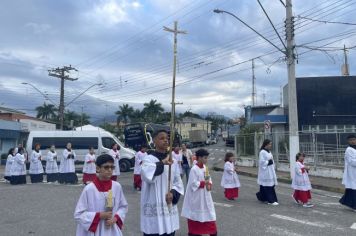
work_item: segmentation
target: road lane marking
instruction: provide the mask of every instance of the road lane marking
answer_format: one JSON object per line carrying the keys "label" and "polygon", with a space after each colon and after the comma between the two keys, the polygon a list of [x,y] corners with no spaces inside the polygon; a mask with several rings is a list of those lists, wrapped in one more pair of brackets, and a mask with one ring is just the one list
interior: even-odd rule
{"label": "road lane marking", "polygon": [[320,204],[324,205],[340,205],[340,203],[338,202],[327,202],[323,203]]}
{"label": "road lane marking", "polygon": [[316,210],[312,210],[313,214],[314,213],[320,214],[325,216],[330,215],[328,213]]}
{"label": "road lane marking", "polygon": [[355,229],[356,231],[356,223],[353,223],[350,228],[353,229]]}
{"label": "road lane marking", "polygon": [[214,202],[214,205],[218,206],[227,207],[229,208],[233,206],[233,205],[228,204],[224,203]]}
{"label": "road lane marking", "polygon": [[288,230],[284,228],[277,227],[271,226],[269,226],[266,231],[269,233],[271,233],[275,235],[288,236],[302,236],[302,234],[299,234]]}
{"label": "road lane marking", "polygon": [[273,214],[270,216],[280,219],[290,221],[303,224],[317,227],[324,228],[328,226],[330,226],[331,225],[319,222],[311,222],[303,220],[301,220],[287,216],[275,214]]}

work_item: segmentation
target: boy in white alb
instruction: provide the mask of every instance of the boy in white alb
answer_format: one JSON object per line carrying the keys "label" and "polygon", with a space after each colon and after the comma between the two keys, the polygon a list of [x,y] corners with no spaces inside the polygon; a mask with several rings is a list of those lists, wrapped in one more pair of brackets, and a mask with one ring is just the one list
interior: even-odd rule
{"label": "boy in white alb", "polygon": [[29,171],[31,182],[32,183],[38,183],[43,182],[43,174],[44,172],[42,164],[42,154],[40,150],[40,144],[36,143],[38,144],[35,144],[35,148],[32,153],[30,157],[30,166]]}
{"label": "boy in white alb", "polygon": [[154,142],[156,150],[143,158],[141,174],[142,180],[141,205],[141,230],[144,236],[175,236],[175,231],[179,229],[179,216],[177,204],[179,200],[180,196],[184,194],[184,189],[179,170],[173,165],[171,167],[171,183],[170,181],[171,190],[168,189],[169,171],[169,167],[172,163],[167,152],[168,144],[168,135],[166,130],[159,130],[154,133]]}
{"label": "boy in white alb", "polygon": [[342,183],[345,187],[345,192],[341,199],[338,201],[342,204],[352,209],[356,212],[356,136],[354,135],[349,135],[347,138],[349,145],[346,150],[344,159],[345,159],[344,175],[343,176]]}
{"label": "boy in white alb", "polygon": [[176,146],[172,152],[173,164],[174,165],[176,165],[176,167],[179,171],[181,175],[182,178],[182,151],[181,153],[180,148],[178,145],[177,148]]}
{"label": "boy in white alb", "polygon": [[96,160],[94,147],[90,147],[89,149],[89,153],[85,156],[85,160],[83,168],[83,183],[86,184],[93,182],[93,181],[96,176],[96,167],[95,162]]}
{"label": "boy in white alb", "polygon": [[135,158],[134,175],[134,188],[139,191],[141,190],[142,183],[141,174],[141,168],[142,160],[147,154],[146,150],[146,146],[144,145],[142,145],[139,151],[136,153]]}
{"label": "boy in white alb", "polygon": [[208,169],[209,168],[205,165],[207,162],[209,153],[204,149],[200,149],[196,152],[197,164],[192,167],[191,170],[187,186],[182,209],[182,216],[188,219],[188,236],[195,236],[207,234],[211,236],[217,236],[216,217],[214,205],[211,194],[212,183]]}
{"label": "boy in white alb", "polygon": [[71,143],[68,143],[66,147],[67,148],[63,150],[63,153],[60,165],[60,173],[59,182],[62,183],[76,184],[79,181],[75,172],[75,163],[76,155],[72,147]]}
{"label": "boy in white alb", "polygon": [[4,178],[6,181],[10,181],[11,177],[11,168],[13,161],[14,163],[15,152],[15,148],[10,148],[8,152],[8,155],[5,168]]}
{"label": "boy in white alb", "polygon": [[46,161],[46,168],[47,182],[49,183],[58,181],[59,171],[58,172],[57,157],[58,159],[57,154],[55,150],[55,146],[53,145],[51,145],[50,149],[47,154]]}
{"label": "boy in white alb", "polygon": [[122,229],[124,220],[128,209],[128,205],[121,186],[118,182],[110,180],[115,167],[113,158],[107,154],[103,154],[98,157],[96,161],[96,169],[98,176],[93,181],[85,187],[79,199],[74,213],[74,217],[77,223],[76,236],[122,236]]}
{"label": "boy in white alb", "polygon": [[24,154],[24,148],[20,147],[18,149],[17,147],[17,152],[13,159],[13,162],[11,166],[10,173],[11,177],[10,180],[10,184],[14,185],[21,184],[26,184],[26,167],[25,162],[26,160]]}
{"label": "boy in white alb", "polygon": [[309,169],[304,163],[305,154],[303,153],[297,153],[296,158],[295,170],[294,177],[292,181],[292,187],[294,190],[293,196],[292,196],[294,200],[297,204],[301,203],[304,207],[313,207],[313,204],[310,203],[311,197],[310,189],[311,190],[312,189],[308,174]]}
{"label": "boy in white alb", "polygon": [[108,154],[112,156],[114,160],[115,170],[113,170],[113,174],[111,178],[112,180],[117,181],[118,177],[120,174],[120,166],[119,162],[120,158],[120,154],[119,149],[120,151],[120,147],[117,143],[113,143],[110,150]]}
{"label": "boy in white alb", "polygon": [[224,170],[221,182],[221,186],[226,190],[224,192],[226,199],[230,200],[234,200],[238,198],[238,191],[240,186],[240,182],[235,169],[234,164],[235,160],[234,158],[234,154],[230,152],[227,152],[225,156],[225,161]]}

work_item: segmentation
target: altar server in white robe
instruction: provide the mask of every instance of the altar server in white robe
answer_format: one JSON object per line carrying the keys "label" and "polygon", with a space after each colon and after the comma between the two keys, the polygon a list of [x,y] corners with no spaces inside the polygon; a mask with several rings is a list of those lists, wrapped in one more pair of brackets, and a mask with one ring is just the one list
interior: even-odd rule
{"label": "altar server in white robe", "polygon": [[11,175],[11,167],[14,161],[15,152],[15,148],[10,148],[8,152],[8,156],[7,157],[5,169],[4,178],[6,181],[10,181]]}
{"label": "altar server in white robe", "polygon": [[30,166],[29,171],[31,182],[32,183],[38,183],[43,182],[43,172],[44,172],[42,164],[42,154],[40,150],[40,144],[38,143],[35,144],[35,149],[33,150],[31,155],[30,158]]}
{"label": "altar server in white robe", "polygon": [[112,180],[117,181],[120,174],[120,166],[119,162],[120,158],[120,147],[117,143],[113,143],[110,150],[108,154],[112,156],[114,160],[115,169],[112,176]]}
{"label": "altar server in white robe", "polygon": [[10,184],[16,185],[19,184],[26,184],[26,167],[25,162],[26,160],[24,154],[24,148],[20,147],[19,147],[15,156],[14,157],[14,162],[12,163],[10,171],[11,175]]}
{"label": "altar server in white robe", "polygon": [[240,185],[240,182],[238,176],[236,172],[236,169],[234,165],[235,160],[234,155],[232,152],[227,152],[225,155],[225,159],[224,170],[221,181],[221,186],[225,189],[224,194],[225,194],[225,198],[229,200],[234,200],[238,198],[238,194]]}
{"label": "altar server in white robe", "polygon": [[141,205],[141,230],[144,236],[171,236],[175,235],[175,231],[179,229],[179,215],[177,206],[180,196],[184,194],[184,189],[179,170],[172,164],[171,183],[171,190],[168,189],[168,179],[169,165],[173,163],[169,158],[167,151],[168,145],[168,135],[166,130],[159,130],[154,133],[154,142],[156,150],[143,158],[141,174],[142,180]]}
{"label": "altar server in white robe", "polygon": [[46,161],[46,168],[47,182],[54,182],[58,181],[58,172],[57,157],[57,153],[55,150],[55,146],[53,145],[51,145],[50,149],[47,154]]}
{"label": "altar server in white robe", "polygon": [[256,195],[258,200],[262,202],[266,202],[267,204],[275,206],[279,205],[276,193],[275,192],[275,187],[278,183],[274,165],[273,156],[271,152],[272,146],[272,141],[267,139],[263,143],[260,150],[259,156],[259,160],[258,177],[257,182],[260,186],[260,191]]}
{"label": "altar server in white robe", "polygon": [[175,147],[172,153],[173,163],[173,165],[176,165],[176,167],[179,171],[182,178],[182,165],[183,155],[181,151],[179,146],[178,146],[176,147]]}
{"label": "altar server in white robe", "polygon": [[186,189],[182,210],[182,216],[188,219],[188,236],[195,236],[209,234],[207,235],[213,236],[217,235],[216,218],[215,210],[214,205],[211,194],[212,183],[208,168],[206,165],[208,160],[209,153],[204,149],[200,149],[196,152],[197,164],[191,168],[190,175]]}
{"label": "altar server in white robe", "polygon": [[134,175],[134,188],[139,191],[141,191],[142,186],[141,171],[141,167],[143,158],[147,155],[146,149],[147,149],[146,145],[142,145],[140,148],[140,149],[135,155]]}
{"label": "altar server in white robe", "polygon": [[96,172],[95,159],[96,161],[95,151],[94,147],[90,147],[89,150],[89,152],[85,157],[83,169],[83,183],[86,184],[87,184],[93,181],[96,176]]}
{"label": "altar server in white robe", "polygon": [[91,183],[85,187],[79,199],[75,210],[74,217],[77,223],[76,236],[122,236],[123,225],[128,209],[128,205],[123,192],[122,187],[118,182],[111,180],[112,173],[115,168],[114,161],[112,157],[106,153],[97,157],[96,162],[96,170],[98,174]]}
{"label": "altar server in white robe", "polygon": [[293,180],[292,181],[292,187],[294,190],[294,192],[292,196],[294,201],[298,204],[302,204],[304,208],[305,207],[313,207],[314,205],[310,203],[311,198],[311,194],[310,190],[312,189],[308,174],[309,168],[304,164],[305,154],[303,153],[297,153],[296,156],[296,162],[294,171],[295,171]]}
{"label": "altar server in white robe", "polygon": [[345,161],[344,173],[343,176],[342,183],[345,187],[345,192],[343,196],[340,200],[339,202],[344,205],[352,209],[356,212],[356,136],[354,135],[350,135],[347,137],[349,145],[346,150],[344,159]]}
{"label": "altar server in white robe", "polygon": [[63,153],[60,165],[61,165],[60,170],[60,175],[59,182],[62,183],[76,184],[79,181],[75,172],[75,163],[76,155],[72,147],[71,143],[68,143],[63,151]]}

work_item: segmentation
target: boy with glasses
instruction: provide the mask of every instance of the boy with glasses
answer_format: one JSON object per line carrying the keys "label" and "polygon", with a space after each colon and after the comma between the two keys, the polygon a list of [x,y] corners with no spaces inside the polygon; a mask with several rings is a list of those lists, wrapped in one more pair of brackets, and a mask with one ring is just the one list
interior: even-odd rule
{"label": "boy with glasses", "polygon": [[128,210],[128,205],[121,186],[118,182],[111,180],[112,175],[115,168],[114,163],[114,159],[109,154],[102,154],[96,160],[96,169],[97,175],[92,182],[85,187],[79,199],[75,210],[74,217],[77,223],[76,235],[79,236],[99,235],[112,236],[122,236],[122,228],[125,217]]}

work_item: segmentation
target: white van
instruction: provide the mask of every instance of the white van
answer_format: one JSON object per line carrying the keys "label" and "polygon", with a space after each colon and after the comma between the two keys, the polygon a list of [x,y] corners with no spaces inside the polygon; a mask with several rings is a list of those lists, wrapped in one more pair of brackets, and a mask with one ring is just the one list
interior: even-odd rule
{"label": "white van", "polygon": [[108,153],[113,143],[117,143],[120,147],[120,170],[123,172],[129,171],[134,164],[135,151],[131,149],[127,148],[114,136],[110,133],[102,129],[99,128],[95,130],[82,130],[60,131],[31,131],[27,140],[26,149],[29,154],[34,150],[34,145],[39,142],[43,155],[46,155],[51,145],[55,145],[58,156],[61,155],[67,144],[70,142],[77,156],[77,161],[82,162],[84,161],[85,156],[88,152],[89,147],[94,147],[97,156],[103,154]]}

